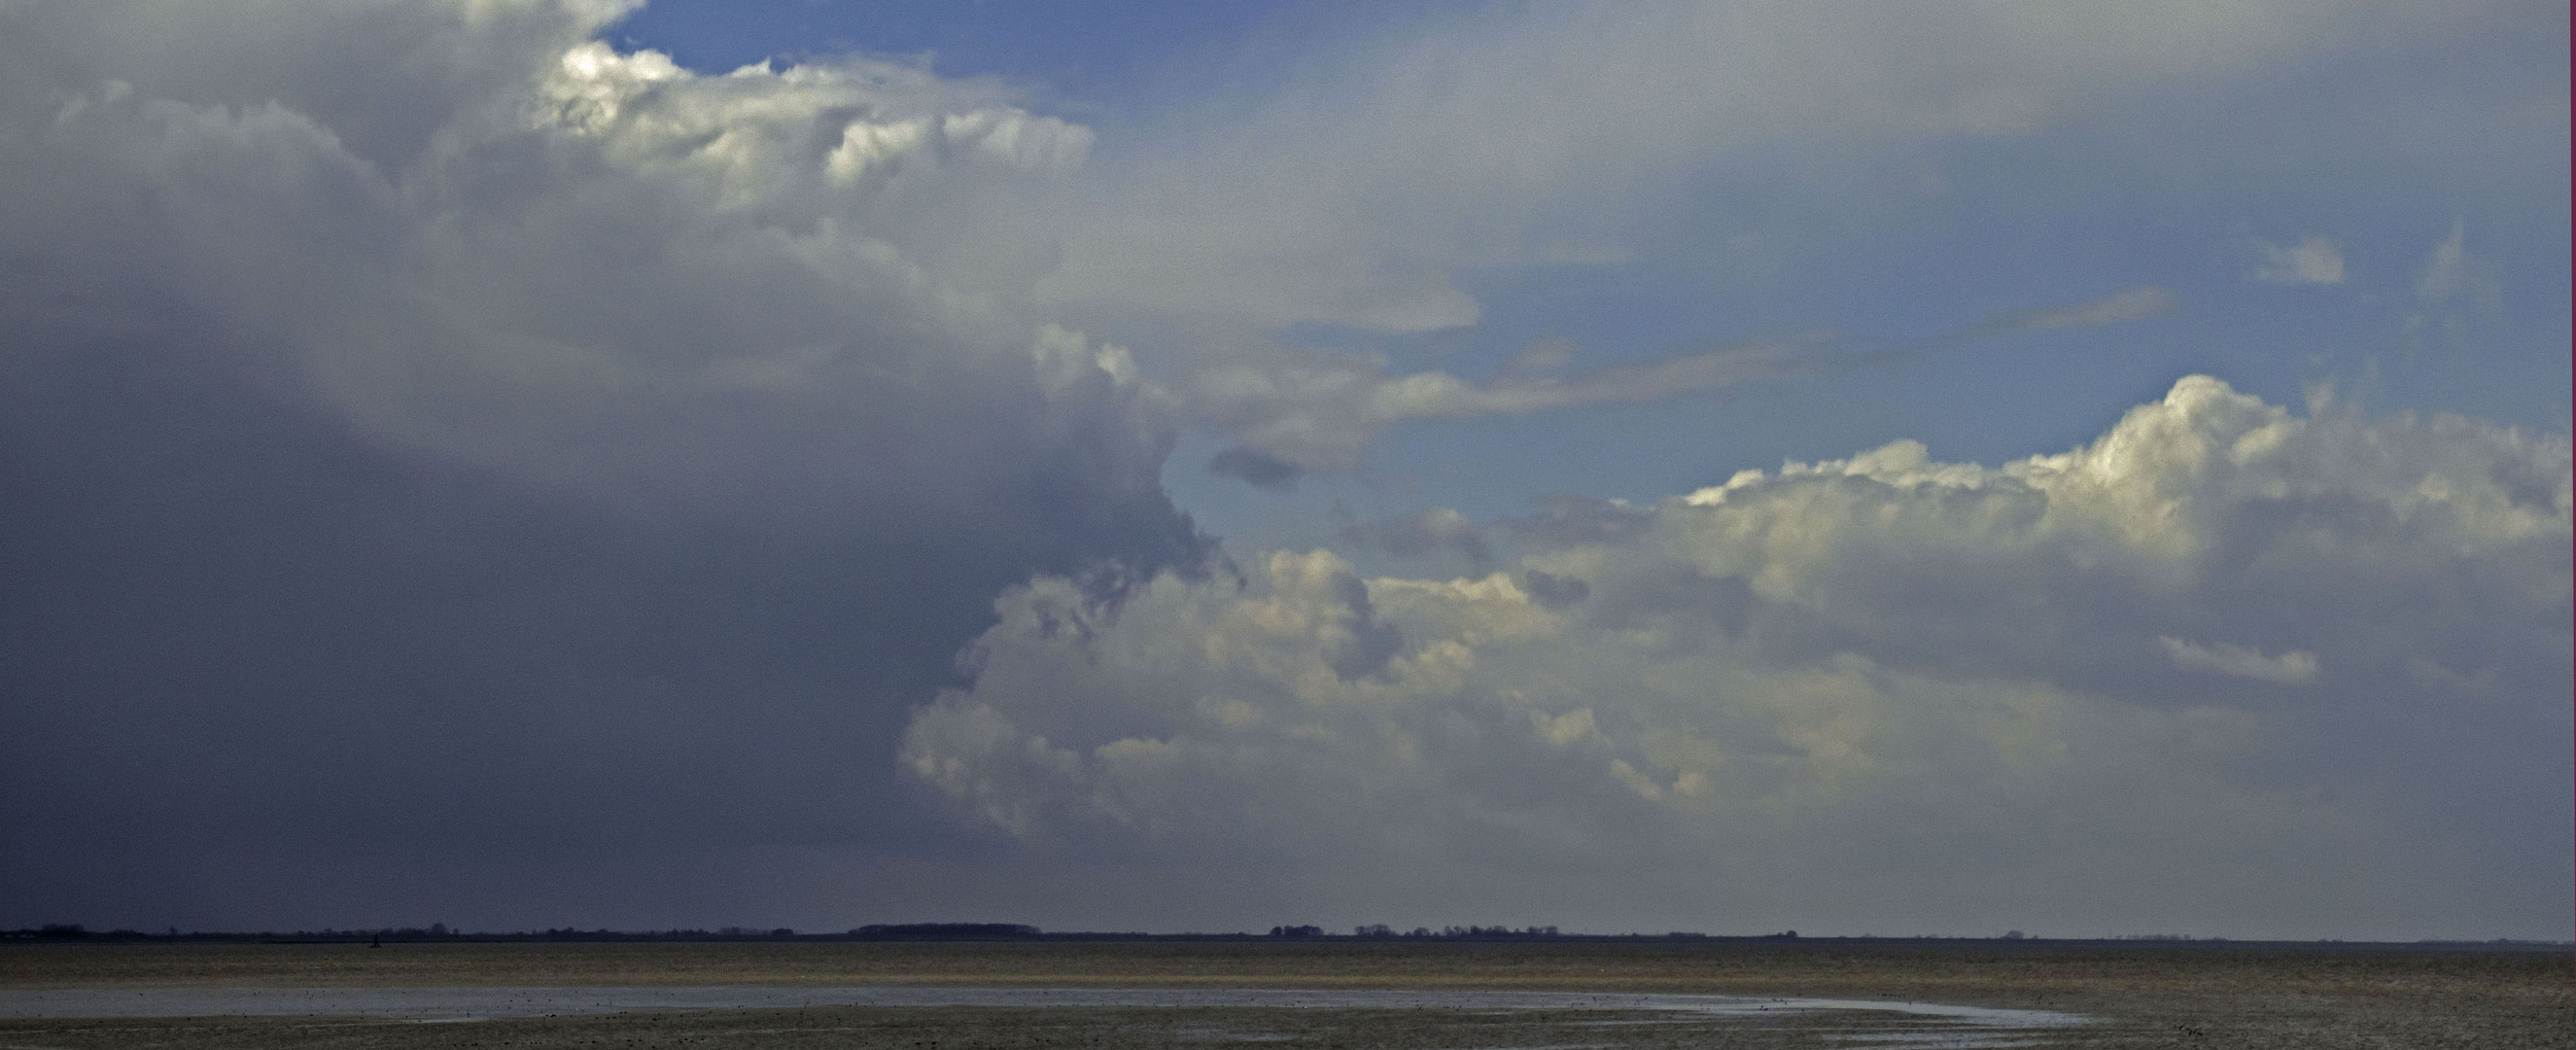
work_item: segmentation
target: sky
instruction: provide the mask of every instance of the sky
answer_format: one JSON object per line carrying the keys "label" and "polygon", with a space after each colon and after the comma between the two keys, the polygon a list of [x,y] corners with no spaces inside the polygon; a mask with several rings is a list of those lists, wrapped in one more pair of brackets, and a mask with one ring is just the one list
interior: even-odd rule
{"label": "sky", "polygon": [[0,0],[0,678],[0,927],[623,929],[973,921],[1157,932],[1494,924],[1588,931],[2392,939],[2576,938],[2576,625],[2571,625],[2569,22],[2558,4],[1120,4],[459,0],[335,4]]}

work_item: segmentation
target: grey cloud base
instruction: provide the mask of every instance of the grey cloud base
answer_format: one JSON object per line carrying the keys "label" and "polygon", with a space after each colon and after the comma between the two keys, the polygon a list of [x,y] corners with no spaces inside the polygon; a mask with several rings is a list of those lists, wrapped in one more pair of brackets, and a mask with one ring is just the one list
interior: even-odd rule
{"label": "grey cloud base", "polygon": [[[902,760],[910,773],[1034,854],[1078,857],[1128,850],[1224,865],[1320,912],[1542,919],[1615,928],[1828,929],[1846,932],[2036,928],[2065,935],[2174,930],[2299,937],[2565,936],[2569,926],[2569,453],[2566,441],[2446,419],[2375,421],[2331,409],[2306,420],[2194,376],[2082,449],[1993,467],[1932,463],[1915,443],[1764,473],[1632,511],[1624,531],[1528,530],[1518,572],[1449,580],[1358,577],[1327,550],[1253,558],[1248,585],[1163,578],[1111,609],[1050,578],[1010,591],[973,657],[981,675],[915,715]],[[1349,658],[1391,631],[1401,641],[1361,668]]]}

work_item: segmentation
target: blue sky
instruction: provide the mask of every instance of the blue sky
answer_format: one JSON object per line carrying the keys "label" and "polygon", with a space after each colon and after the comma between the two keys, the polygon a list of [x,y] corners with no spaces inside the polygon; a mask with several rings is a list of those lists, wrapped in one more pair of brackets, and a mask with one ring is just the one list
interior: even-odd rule
{"label": "blue sky", "polygon": [[1257,930],[1280,924],[2367,938],[2576,936],[2571,601],[2568,12],[2542,3],[1738,4],[892,4],[565,0],[97,2],[0,6],[0,489],[0,926],[642,928],[1009,920],[1060,929]]}
{"label": "blue sky", "polygon": [[619,40],[665,51],[690,69],[720,73],[751,63],[858,51],[926,62],[950,77],[1001,77],[1097,119],[1139,123],[1228,100],[1226,96],[1275,88],[1295,75],[1315,51],[1358,41],[1392,26],[1419,25],[1473,9],[1464,4],[1420,4],[1399,11],[1343,1],[1249,5],[1169,3],[1078,5],[1003,2],[939,3],[852,3],[841,0],[650,5],[618,25]]}

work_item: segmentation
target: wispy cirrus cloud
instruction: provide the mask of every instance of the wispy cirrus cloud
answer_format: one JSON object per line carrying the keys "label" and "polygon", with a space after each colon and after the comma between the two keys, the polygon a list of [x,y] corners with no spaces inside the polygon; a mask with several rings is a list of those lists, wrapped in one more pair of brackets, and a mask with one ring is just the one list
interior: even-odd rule
{"label": "wispy cirrus cloud", "polygon": [[2155,286],[2139,286],[2122,290],[2100,299],[2063,306],[2022,310],[1997,315],[1972,324],[1961,331],[1959,338],[1984,338],[2067,329],[2098,327],[2146,319],[2170,313],[2176,308],[2176,299],[2169,290]]}
{"label": "wispy cirrus cloud", "polygon": [[1735,157],[1830,142],[1834,150],[2019,136],[2078,121],[2139,91],[2278,64],[2353,31],[2438,21],[2441,15],[2329,3],[2301,9],[2229,3],[2149,5],[2119,20],[2003,7],[1715,7],[1669,4],[1544,7],[1517,17],[1478,16],[1353,52],[1285,94],[1149,148],[1102,150],[1074,198],[1008,220],[1036,222],[1054,234],[1062,255],[1032,286],[1037,300],[1054,306],[1233,320],[1265,331],[1308,322],[1419,332],[1476,323],[1484,308],[1457,280],[1466,269],[1556,260],[1568,229],[1605,243],[1588,257],[1623,259],[1619,221],[1670,207],[1671,180]]}
{"label": "wispy cirrus cloud", "polygon": [[2346,280],[2346,263],[2339,244],[2331,238],[2312,234],[2303,238],[2295,245],[2277,245],[2266,242],[2257,243],[2264,260],[2252,274],[2252,279],[2260,282],[2277,284],[2327,286],[2339,285]]}
{"label": "wispy cirrus cloud", "polygon": [[2421,311],[2406,318],[2406,336],[2411,346],[2437,334],[2442,341],[2456,347],[2466,345],[2477,322],[2495,320],[2502,312],[2502,281],[2495,265],[2469,251],[2466,220],[2455,220],[2447,236],[2432,248],[2421,267],[2413,290]]}
{"label": "wispy cirrus cloud", "polygon": [[1284,351],[1201,369],[1177,388],[1182,401],[1203,423],[1234,438],[1247,453],[1226,453],[1219,472],[1276,473],[1262,464],[1275,462],[1308,472],[1353,470],[1386,428],[1411,420],[1471,420],[1609,403],[1638,403],[1717,392],[1750,382],[1816,373],[1837,366],[1826,357],[1833,333],[1817,332],[1651,360],[1616,364],[1566,376],[1522,367],[1480,382],[1437,370],[1389,376],[1385,359],[1371,355]]}
{"label": "wispy cirrus cloud", "polygon": [[1201,369],[1177,390],[1180,400],[1203,423],[1238,442],[1209,465],[1214,472],[1276,489],[1303,474],[1354,470],[1388,428],[1412,420],[1463,420],[1520,415],[1604,403],[1642,403],[1721,392],[1747,383],[1807,376],[1908,357],[1925,349],[2011,335],[2113,325],[2161,316],[2174,310],[2175,298],[2161,286],[2137,286],[2096,300],[2010,312],[1973,324],[1953,335],[1874,354],[1835,353],[1841,334],[1822,330],[1645,361],[1619,363],[1569,375],[1558,374],[1573,358],[1573,348],[1562,340],[1537,343],[1518,354],[1495,377],[1477,382],[1439,370],[1387,376],[1385,359],[1371,355],[1281,351]]}

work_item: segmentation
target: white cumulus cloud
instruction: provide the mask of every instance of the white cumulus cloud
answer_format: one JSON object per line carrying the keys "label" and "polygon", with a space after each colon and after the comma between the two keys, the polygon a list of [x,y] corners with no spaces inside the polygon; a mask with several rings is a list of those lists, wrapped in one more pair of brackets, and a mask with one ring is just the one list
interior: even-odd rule
{"label": "white cumulus cloud", "polygon": [[[977,679],[917,711],[902,757],[916,778],[1039,856],[1115,842],[1240,867],[1274,891],[1447,913],[1549,905],[1568,919],[1753,928],[1811,921],[1988,925],[2014,914],[2316,933],[2439,907],[2505,924],[2564,915],[2565,850],[2523,851],[2567,786],[2571,502],[2568,441],[2454,420],[2301,419],[2206,377],[2189,377],[2082,448],[1993,466],[1939,463],[1910,441],[1836,461],[1790,464],[1624,514],[1620,529],[1531,522],[1512,571],[1460,579],[1361,578],[1333,552],[1277,552],[1250,559],[1242,583],[1162,578],[1111,608],[1050,577],[1010,591],[969,660]],[[2418,804],[2434,787],[2476,809],[2439,818]],[[2489,688],[2427,689],[2426,666]],[[2369,890],[2341,879],[2350,869],[2376,872]],[[1388,880],[1443,888],[1407,897]]]}

